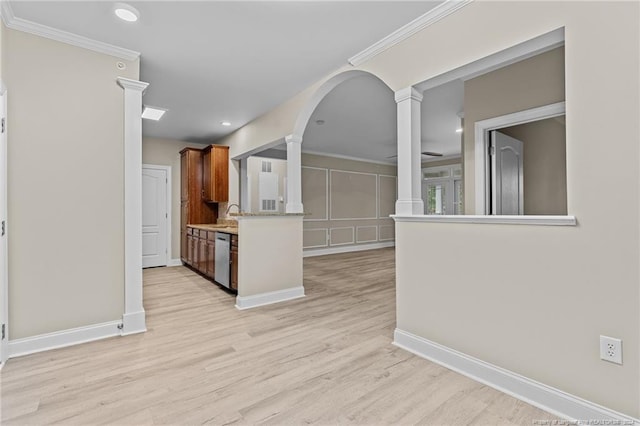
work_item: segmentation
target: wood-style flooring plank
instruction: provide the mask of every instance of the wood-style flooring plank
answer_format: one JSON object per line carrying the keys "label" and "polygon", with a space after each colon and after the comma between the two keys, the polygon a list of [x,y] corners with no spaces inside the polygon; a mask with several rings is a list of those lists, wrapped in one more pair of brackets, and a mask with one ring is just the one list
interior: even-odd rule
{"label": "wood-style flooring plank", "polygon": [[530,425],[534,419],[555,419],[552,415],[391,345],[395,321],[395,277],[393,248],[310,258],[304,260],[305,298],[244,311],[234,309],[235,297],[185,267],[157,268],[144,270],[144,299],[148,330],[145,334],[113,338],[10,360],[0,374],[1,422],[7,425],[65,424],[74,425],[112,424],[116,425],[241,424],[295,425],[300,424],[337,424]]}

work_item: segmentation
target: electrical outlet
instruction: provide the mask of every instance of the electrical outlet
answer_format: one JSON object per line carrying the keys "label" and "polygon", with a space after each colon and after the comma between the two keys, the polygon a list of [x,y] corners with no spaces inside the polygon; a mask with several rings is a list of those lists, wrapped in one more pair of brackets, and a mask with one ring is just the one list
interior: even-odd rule
{"label": "electrical outlet", "polygon": [[603,360],[618,364],[622,364],[622,340],[602,335],[600,337],[600,358]]}

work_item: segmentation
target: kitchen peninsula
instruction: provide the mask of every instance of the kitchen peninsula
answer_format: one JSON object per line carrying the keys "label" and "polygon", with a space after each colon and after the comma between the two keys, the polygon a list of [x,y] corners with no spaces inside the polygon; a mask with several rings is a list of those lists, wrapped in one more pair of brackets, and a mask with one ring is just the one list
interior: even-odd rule
{"label": "kitchen peninsula", "polygon": [[302,238],[303,214],[271,213],[243,213],[231,214],[235,220],[218,219],[218,204],[228,202],[228,147],[212,145],[203,150],[187,148],[180,152],[181,156],[181,259],[184,264],[207,278],[224,286],[237,293],[236,308],[245,309],[297,298],[304,296],[302,263]]}

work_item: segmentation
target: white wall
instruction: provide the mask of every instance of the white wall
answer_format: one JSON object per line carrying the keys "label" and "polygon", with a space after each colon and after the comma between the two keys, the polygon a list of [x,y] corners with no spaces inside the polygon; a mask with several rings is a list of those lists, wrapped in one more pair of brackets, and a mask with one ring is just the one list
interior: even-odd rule
{"label": "white wall", "polygon": [[62,330],[122,319],[124,307],[124,178],[123,138],[124,126],[123,89],[116,84],[117,76],[138,79],[139,61],[127,62],[127,70],[121,71],[116,66],[117,58],[6,28],[3,37],[3,77],[10,93],[8,109],[10,132],[8,136],[8,201],[11,235],[9,242],[9,296],[10,334],[11,340]]}
{"label": "white wall", "polygon": [[[564,26],[566,41],[565,45],[567,158],[567,212],[577,217],[578,227],[556,227],[409,223],[396,225],[398,327],[629,415],[640,416],[640,224],[640,122],[640,67],[640,5],[636,2],[526,2],[490,2],[476,1],[369,60],[360,68],[378,76],[394,90],[402,89]],[[297,114],[322,81],[224,139],[236,152],[268,144],[292,132]],[[598,337],[600,333],[624,339],[624,365],[620,366],[598,360]],[[594,164],[616,164],[606,174],[594,173]],[[594,194],[608,194],[606,203]],[[501,268],[494,267],[496,259],[502,259]]]}

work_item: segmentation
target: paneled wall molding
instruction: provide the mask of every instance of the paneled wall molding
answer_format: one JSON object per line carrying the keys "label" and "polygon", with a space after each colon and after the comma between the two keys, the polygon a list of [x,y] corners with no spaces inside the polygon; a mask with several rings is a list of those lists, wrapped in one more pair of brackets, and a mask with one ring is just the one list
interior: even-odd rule
{"label": "paneled wall molding", "polygon": [[[314,229],[303,229],[303,249],[320,248],[327,247],[329,243],[329,236],[328,238],[329,228],[316,228]],[[310,233],[322,233],[322,237],[323,242],[322,244],[318,244],[304,245],[304,233],[312,234]]]}
{"label": "paneled wall molding", "polygon": [[396,204],[396,215],[415,215],[424,213],[424,206],[421,194],[421,108],[422,94],[412,87],[407,87],[396,92],[395,97],[397,103],[398,161],[398,198]]}
{"label": "paneled wall molding", "polygon": [[[362,226],[356,226],[356,243],[367,243],[374,242],[378,241],[378,226],[376,225],[366,225]],[[358,236],[360,235],[360,230],[369,229],[370,229],[373,228],[375,232],[375,235],[373,239],[362,239]]]}
{"label": "paneled wall molding", "polygon": [[[304,222],[325,221],[329,221],[329,168],[314,167],[306,166],[302,166],[302,169],[314,170],[323,171],[324,173],[325,194],[324,195],[324,213],[323,217],[319,218],[307,218],[305,215]],[[311,203],[311,208],[306,213],[314,214],[313,207],[313,203]],[[307,208],[310,207],[308,204]]]}
{"label": "paneled wall molding", "polygon": [[303,213],[302,196],[301,169],[302,165],[301,156],[301,150],[302,136],[292,134],[285,137],[287,149],[287,202],[285,208],[285,213]]}
{"label": "paneled wall molding", "polygon": [[2,16],[2,20],[8,28],[32,34],[38,36],[105,54],[129,61],[137,60],[140,56],[139,52],[102,42],[72,33],[17,17],[14,14],[9,1],[4,0],[0,2],[0,12]]}
{"label": "paneled wall molding", "polygon": [[146,331],[145,312],[143,306],[142,249],[142,124],[141,119],[143,91],[150,85],[144,82],[118,77],[117,82],[124,90],[124,160],[125,226],[124,230],[125,244],[124,248],[125,264],[125,308],[123,316],[123,335],[138,333]]}
{"label": "paneled wall molding", "polygon": [[[360,172],[334,169],[330,169],[329,190],[329,213],[330,211],[329,219],[333,221],[340,221],[371,220],[378,218],[378,175],[375,173]],[[334,203],[333,184],[334,177],[332,176],[337,173],[356,175],[373,176],[375,183],[374,194],[375,204],[374,208],[375,210],[372,215],[359,217],[341,217],[338,215],[334,214],[334,207],[337,203]],[[361,188],[361,192],[365,192]]]}

